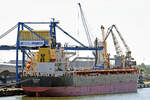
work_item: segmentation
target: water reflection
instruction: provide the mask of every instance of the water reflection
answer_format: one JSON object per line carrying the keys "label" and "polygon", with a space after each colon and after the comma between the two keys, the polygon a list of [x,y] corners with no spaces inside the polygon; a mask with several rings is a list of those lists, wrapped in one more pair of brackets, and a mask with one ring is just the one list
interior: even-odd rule
{"label": "water reflection", "polygon": [[105,96],[103,95],[93,95],[91,96],[85,96],[71,97],[30,97],[24,96],[23,95],[22,100],[99,100],[99,98]]}

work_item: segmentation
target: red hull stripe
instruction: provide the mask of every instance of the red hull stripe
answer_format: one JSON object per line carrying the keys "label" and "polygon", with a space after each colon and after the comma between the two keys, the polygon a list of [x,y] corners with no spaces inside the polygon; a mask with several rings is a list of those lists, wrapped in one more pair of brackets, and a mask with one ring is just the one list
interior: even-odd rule
{"label": "red hull stripe", "polygon": [[116,93],[132,92],[136,92],[137,90],[136,86],[136,82],[132,83],[127,83],[111,84],[100,85],[92,86],[83,86],[77,87],[73,86],[65,87],[23,87],[24,90],[27,94],[28,96],[28,93],[34,92],[39,94],[39,96],[79,96],[88,95],[101,94]]}

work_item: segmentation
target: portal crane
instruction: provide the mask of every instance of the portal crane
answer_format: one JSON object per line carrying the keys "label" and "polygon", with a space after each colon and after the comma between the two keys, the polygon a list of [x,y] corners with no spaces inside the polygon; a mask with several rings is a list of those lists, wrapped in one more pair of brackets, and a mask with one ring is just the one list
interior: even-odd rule
{"label": "portal crane", "polygon": [[132,60],[131,53],[131,52],[128,45],[127,44],[121,34],[116,26],[117,25],[112,25],[108,30],[106,38],[103,40],[106,40],[108,38],[109,34],[113,32],[113,28],[115,28],[115,29],[118,34],[120,38],[123,43],[124,47],[125,45],[126,51],[126,58],[128,58],[128,60]]}
{"label": "portal crane", "polygon": [[[124,67],[125,66],[125,60],[124,59],[126,59],[124,58],[123,53],[121,47],[112,29],[113,29],[113,26],[112,26],[108,28],[107,34],[111,34],[112,35],[113,43],[114,43],[114,47],[115,47],[116,55],[115,55],[115,66],[118,66],[118,67]],[[103,39],[103,42],[105,42],[107,40]],[[108,59],[109,62],[109,59]],[[107,36],[108,37],[108,36]],[[105,47],[105,46],[104,47]],[[105,49],[104,49],[105,50]],[[105,54],[104,55],[105,55]],[[107,60],[106,61],[107,61]],[[108,63],[108,62],[107,63]]]}
{"label": "portal crane", "polygon": [[[128,65],[126,66],[136,65],[136,62],[131,60],[135,60],[131,57],[131,52],[129,48],[121,34],[118,30],[118,28],[114,25],[113,25],[109,28],[108,29],[107,34],[104,40],[105,42],[106,40],[111,33],[112,35],[113,41],[114,43],[117,56],[116,57],[120,59],[121,59],[121,61],[123,65],[124,66]],[[124,56],[118,41],[113,31],[113,27],[115,29],[118,34],[120,38],[123,43],[123,45],[125,46],[127,53],[126,51],[126,56]],[[116,61],[116,58],[115,59]]]}
{"label": "portal crane", "polygon": [[126,56],[127,60],[131,61],[132,60],[131,53],[130,49],[124,39],[116,26],[117,25],[113,25],[113,26],[117,32],[124,45],[126,49]]}

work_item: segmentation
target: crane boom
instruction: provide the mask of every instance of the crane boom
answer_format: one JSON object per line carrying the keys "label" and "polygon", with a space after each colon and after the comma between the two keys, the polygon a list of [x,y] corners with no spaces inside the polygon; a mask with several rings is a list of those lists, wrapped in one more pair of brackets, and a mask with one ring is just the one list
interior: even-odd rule
{"label": "crane boom", "polygon": [[110,30],[112,35],[113,40],[116,52],[116,53],[118,56],[122,56],[123,54],[123,53],[120,46],[118,41],[115,35],[112,30]]}
{"label": "crane boom", "polygon": [[112,31],[109,31],[113,29],[112,25],[111,27],[109,27],[107,31],[106,36],[103,41],[106,41],[111,32]]}
{"label": "crane boom", "polygon": [[1,35],[0,34],[0,39],[1,39],[11,32],[18,27],[18,24],[17,24],[11,28]]}
{"label": "crane boom", "polygon": [[124,39],[116,26],[117,25],[113,25],[113,26],[117,32],[125,47],[128,53],[130,50]]}
{"label": "crane boom", "polygon": [[93,47],[90,35],[88,27],[86,21],[82,8],[80,3],[78,3],[80,9],[81,17],[84,28],[84,29],[86,33],[87,39],[90,47]]}

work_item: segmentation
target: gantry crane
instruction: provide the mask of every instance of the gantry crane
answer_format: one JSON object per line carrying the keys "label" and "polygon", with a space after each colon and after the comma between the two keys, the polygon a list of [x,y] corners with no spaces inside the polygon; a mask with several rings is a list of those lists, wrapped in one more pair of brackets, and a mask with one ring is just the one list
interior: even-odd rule
{"label": "gantry crane", "polygon": [[[58,25],[58,22],[54,20],[50,21],[52,22],[18,22],[18,24],[14,26],[3,34],[1,36],[0,34],[0,39],[4,38],[7,35],[14,30],[17,29],[17,36],[16,45],[14,46],[8,46],[0,45],[0,50],[16,50],[16,82],[19,82],[20,81],[19,77],[18,64],[19,54],[19,50],[23,51],[22,52],[22,67],[26,66],[25,65],[25,56],[29,57],[30,59],[30,55],[33,55],[25,51],[36,50],[40,47],[44,45],[49,45],[48,42],[47,38],[44,37],[36,32],[36,30],[35,30],[28,25],[49,25],[50,27],[49,31],[48,29],[47,31],[49,35],[49,37],[52,37],[53,39],[53,41],[52,41],[54,45],[50,45],[54,48],[56,48],[58,44],[56,41],[56,36],[55,32],[56,34],[55,28],[59,29],[60,30],[66,35],[77,43],[81,45],[80,46],[70,47],[71,46],[61,47],[61,48],[65,50],[93,50],[91,51],[96,50],[101,50],[104,48],[101,46],[97,48],[88,46],[87,46],[82,43],[77,39],[75,38],[71,35]],[[35,40],[33,39],[32,43],[28,40],[26,40],[24,41],[25,45],[21,44],[23,43],[20,37],[21,35],[20,36],[21,32],[23,31],[27,31],[30,32],[32,36],[36,38]],[[41,42],[37,41],[36,39],[40,39]],[[36,44],[36,45],[32,47],[31,44],[35,44]],[[25,36],[23,35],[21,36]],[[24,34],[23,32],[22,35],[23,33]]]}

